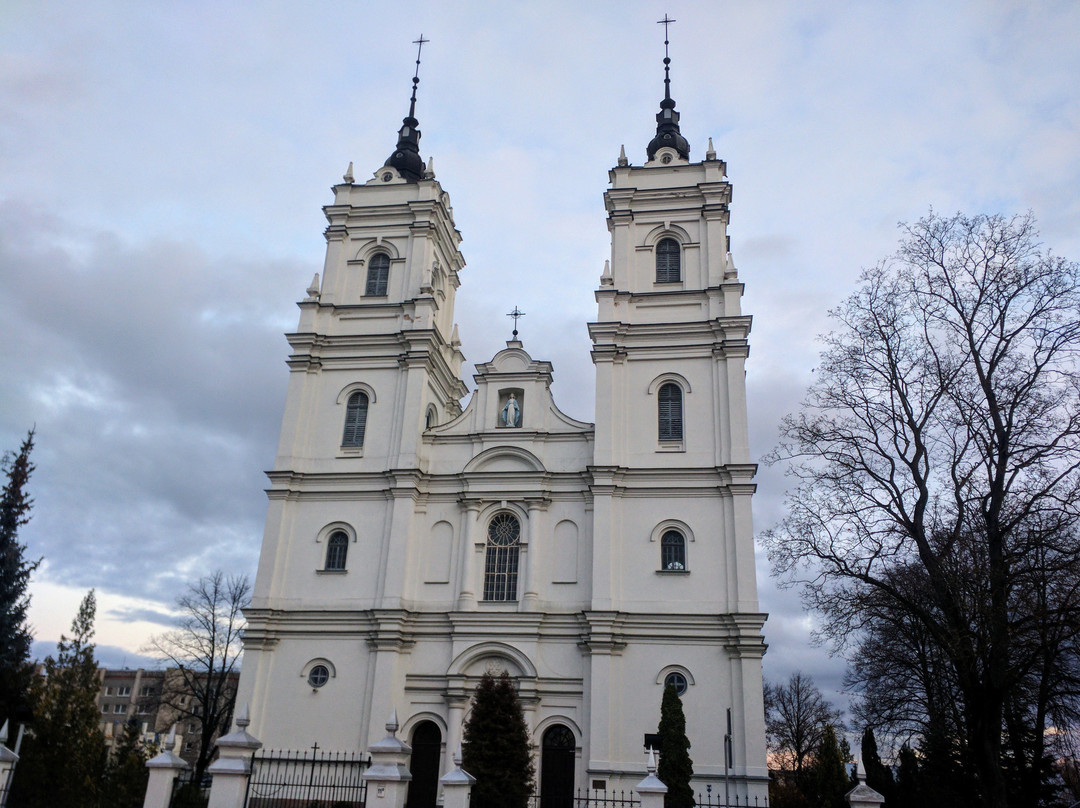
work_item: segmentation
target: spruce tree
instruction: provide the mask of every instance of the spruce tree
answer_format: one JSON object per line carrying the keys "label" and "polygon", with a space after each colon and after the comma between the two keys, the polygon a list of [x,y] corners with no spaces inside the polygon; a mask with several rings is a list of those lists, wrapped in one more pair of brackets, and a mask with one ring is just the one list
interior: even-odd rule
{"label": "spruce tree", "polygon": [[693,775],[692,760],[689,754],[690,743],[686,734],[686,723],[681,700],[673,685],[666,684],[663,693],[658,731],[660,743],[660,759],[658,765],[657,776],[668,788],[664,801],[665,808],[692,808],[695,804],[691,781]]}
{"label": "spruce tree", "polygon": [[533,789],[535,768],[531,756],[528,730],[515,686],[508,673],[504,671],[497,678],[489,671],[484,674],[474,693],[471,710],[463,729],[463,768],[478,779],[471,793],[471,808],[526,808]]}
{"label": "spruce tree", "polygon": [[96,603],[92,589],[84,599],[72,626],[72,637],[61,636],[56,657],[48,656],[44,663],[44,675],[34,682],[31,696],[33,711],[32,734],[26,739],[14,777],[10,804],[26,808],[96,808],[99,804],[106,764],[106,750],[104,737],[99,726],[100,714],[96,701],[99,684],[92,640]]}
{"label": "spruce tree", "polygon": [[29,479],[34,469],[30,457],[34,444],[34,431],[30,430],[17,454],[6,454],[0,464],[0,471],[7,479],[0,497],[0,723],[9,719],[13,728],[19,721],[29,721],[29,690],[33,672],[29,663],[32,637],[26,616],[30,601],[27,591],[30,577],[41,561],[26,561],[25,546],[18,541],[18,530],[29,521],[32,505],[27,488]]}

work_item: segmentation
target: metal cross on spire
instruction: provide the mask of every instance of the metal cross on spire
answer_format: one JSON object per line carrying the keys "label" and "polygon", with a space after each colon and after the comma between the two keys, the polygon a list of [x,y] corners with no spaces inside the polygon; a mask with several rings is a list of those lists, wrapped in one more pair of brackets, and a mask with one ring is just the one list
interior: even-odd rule
{"label": "metal cross on spire", "polygon": [[507,316],[512,318],[514,322],[513,339],[516,340],[518,335],[517,322],[520,317],[525,316],[525,313],[520,311],[516,305],[514,310],[506,315]]}
{"label": "metal cross on spire", "polygon": [[421,61],[420,58],[423,45],[430,41],[424,38],[423,33],[418,40],[413,41],[413,44],[418,44],[418,49],[416,63],[416,68],[412,82],[413,83],[409,117],[414,117],[415,109],[417,87],[419,82],[418,74]]}
{"label": "metal cross on spire", "polygon": [[669,26],[677,21],[671,18],[665,13],[665,18],[657,22],[657,24],[663,24],[665,28],[665,56],[663,62],[665,66],[665,98],[670,98],[670,86],[669,69],[670,61],[668,49],[669,47]]}

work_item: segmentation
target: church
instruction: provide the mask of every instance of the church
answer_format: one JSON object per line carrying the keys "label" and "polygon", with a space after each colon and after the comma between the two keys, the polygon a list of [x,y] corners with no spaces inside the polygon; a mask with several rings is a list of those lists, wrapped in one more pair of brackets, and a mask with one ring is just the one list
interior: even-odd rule
{"label": "church", "polygon": [[755,469],[749,454],[744,368],[752,319],[739,308],[743,290],[727,237],[732,188],[710,142],[703,160],[694,162],[680,127],[665,57],[664,94],[642,165],[620,156],[604,195],[612,252],[596,287],[596,320],[588,324],[596,382],[594,424],[567,417],[552,398],[553,365],[516,335],[488,361],[476,364],[471,394],[461,372],[464,360],[454,313],[455,298],[467,276],[449,197],[420,153],[415,76],[411,104],[390,157],[364,182],[348,171],[326,207],[326,262],[299,304],[299,324],[289,338],[289,382],[259,566],[248,618],[239,700],[250,705],[251,731],[268,748],[362,751],[384,736],[387,716],[396,709],[402,738],[412,746],[409,808],[436,805],[439,776],[451,768],[475,687],[484,671],[508,671],[517,685],[534,748],[539,792],[555,799],[579,789],[628,790],[644,776],[644,735],[657,732],[663,686],[670,682],[682,696],[694,765],[694,791],[729,789],[732,802],[764,804],[767,790],[761,668],[764,616],[758,608],[751,509]]}

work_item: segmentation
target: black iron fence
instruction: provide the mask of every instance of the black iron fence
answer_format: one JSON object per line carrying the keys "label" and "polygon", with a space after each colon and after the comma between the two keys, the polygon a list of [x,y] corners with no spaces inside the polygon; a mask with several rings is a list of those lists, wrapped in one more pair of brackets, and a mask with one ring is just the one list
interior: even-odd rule
{"label": "black iron fence", "polygon": [[209,797],[209,778],[203,783],[193,783],[193,771],[189,769],[183,771],[174,779],[172,793],[170,800],[170,808],[206,808]]}
{"label": "black iron fence", "polygon": [[710,788],[705,794],[699,793],[695,795],[696,808],[768,808],[768,797],[763,798],[744,796],[733,794],[725,798],[723,789],[721,786],[714,794]]}
{"label": "black iron fence", "polygon": [[245,804],[246,808],[364,808],[366,801],[366,784],[362,779],[362,774],[371,762],[357,753],[325,752],[266,751],[253,757]]}
{"label": "black iron fence", "polygon": [[579,789],[572,794],[563,795],[541,794],[533,795],[530,799],[529,808],[640,808],[640,799],[633,791],[609,791],[594,789]]}

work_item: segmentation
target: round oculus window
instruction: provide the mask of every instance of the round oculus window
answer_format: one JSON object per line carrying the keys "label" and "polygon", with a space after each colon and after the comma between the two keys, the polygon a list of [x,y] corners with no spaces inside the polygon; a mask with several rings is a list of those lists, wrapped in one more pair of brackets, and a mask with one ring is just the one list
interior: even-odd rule
{"label": "round oculus window", "polygon": [[675,671],[668,674],[664,679],[665,686],[671,685],[680,697],[684,695],[688,688],[688,682],[686,677],[683,673]]}
{"label": "round oculus window", "polygon": [[319,664],[315,666],[310,670],[307,681],[312,688],[320,688],[326,684],[330,677],[328,668],[324,665]]}

